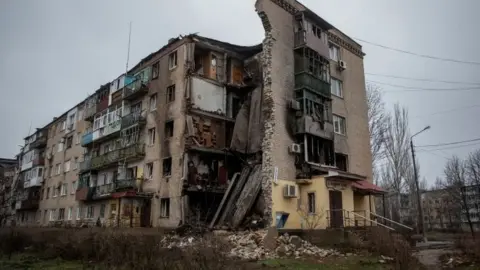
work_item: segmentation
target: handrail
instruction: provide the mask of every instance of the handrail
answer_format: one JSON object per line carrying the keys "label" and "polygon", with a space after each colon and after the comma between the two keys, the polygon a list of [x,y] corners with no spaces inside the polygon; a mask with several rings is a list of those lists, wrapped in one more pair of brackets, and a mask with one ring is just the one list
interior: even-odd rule
{"label": "handrail", "polygon": [[[394,231],[396,230],[392,228],[383,224],[379,223],[375,221],[362,216],[353,212],[352,213],[354,216],[358,216],[365,219],[366,220],[374,223],[381,226],[393,231]],[[347,212],[349,212],[348,210]]]}
{"label": "handrail", "polygon": [[400,223],[394,221],[389,219],[382,216],[380,216],[374,213],[370,212],[370,214],[376,217],[378,217],[382,219],[390,222],[400,226],[406,228],[410,230],[412,230],[414,229],[410,227]]}

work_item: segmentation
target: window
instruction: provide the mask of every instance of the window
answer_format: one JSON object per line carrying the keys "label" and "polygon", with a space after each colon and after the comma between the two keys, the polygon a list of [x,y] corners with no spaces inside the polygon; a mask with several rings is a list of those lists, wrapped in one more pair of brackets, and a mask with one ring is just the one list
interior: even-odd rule
{"label": "window", "polygon": [[43,168],[39,167],[37,171],[37,177],[40,177],[40,179],[43,175]]}
{"label": "window", "polygon": [[79,168],[79,164],[78,157],[75,157],[74,160],[74,170],[78,169]]}
{"label": "window", "polygon": [[68,138],[67,136],[66,143],[66,149],[68,149],[72,147],[73,140],[73,136],[69,136]]}
{"label": "window", "polygon": [[169,69],[172,69],[176,67],[177,65],[177,51],[170,53],[168,57],[169,65]]}
{"label": "window", "polygon": [[170,157],[171,158],[167,158],[163,160],[163,176],[169,176],[171,175],[172,163],[172,158]]}
{"label": "window", "polygon": [[146,173],[145,177],[149,179],[152,179],[153,175],[153,163],[150,163],[146,164],[146,170],[145,174]]}
{"label": "window", "polygon": [[63,196],[67,195],[67,190],[68,188],[67,183],[65,183],[61,185],[61,191],[60,193],[62,193],[59,195]]}
{"label": "window", "polygon": [[157,100],[157,94],[154,94],[150,96],[150,101],[149,103],[150,107],[150,111],[152,111],[156,110]]}
{"label": "window", "polygon": [[167,87],[167,103],[173,102],[175,99],[175,84],[172,85]]}
{"label": "window", "polygon": [[67,218],[68,220],[72,220],[73,216],[73,208],[71,207],[69,207],[68,210]]}
{"label": "window", "polygon": [[84,113],[83,109],[78,109],[77,118],[76,117],[77,121],[79,121],[83,120],[83,113]]}
{"label": "window", "polygon": [[155,135],[156,137],[155,128],[150,128],[152,129],[148,129],[148,141],[149,145],[154,145],[155,141]]}
{"label": "window", "polygon": [[49,169],[49,176],[52,177],[53,175],[53,166],[50,166]]}
{"label": "window", "polygon": [[76,135],[75,145],[76,143],[77,145],[80,144],[81,140],[81,134],[79,131]]}
{"label": "window", "polygon": [[72,183],[72,187],[71,194],[74,194],[76,190],[77,186],[76,188],[76,183],[78,182],[74,181]]}
{"label": "window", "polygon": [[100,207],[100,211],[99,216],[100,218],[104,218],[105,214],[106,206],[105,204],[101,204]]}
{"label": "window", "polygon": [[59,143],[57,147],[57,152],[62,152],[64,148],[64,143]]}
{"label": "window", "polygon": [[336,61],[340,60],[339,49],[339,47],[333,44],[329,44],[329,49],[330,59],[334,61]]}
{"label": "window", "polygon": [[345,118],[337,115],[333,115],[334,132],[338,134],[345,135],[346,133],[346,129]]}
{"label": "window", "polygon": [[64,119],[61,124],[61,131],[65,130],[66,126],[66,122]]}
{"label": "window", "polygon": [[46,199],[48,199],[50,195],[50,187],[48,187],[46,191]]}
{"label": "window", "polygon": [[315,193],[309,193],[307,194],[308,204],[308,213],[310,214],[314,214],[315,212],[315,204],[316,206],[315,199]]}
{"label": "window", "polygon": [[336,96],[341,97],[343,97],[343,85],[342,81],[339,80],[332,77],[331,80],[331,93]]}
{"label": "window", "polygon": [[344,171],[349,171],[347,170],[348,166],[348,159],[347,155],[342,154],[338,153],[335,153],[335,157],[336,167],[341,170]]}
{"label": "window", "polygon": [[55,174],[58,175],[61,173],[61,164],[59,163],[60,164],[56,164],[55,170]]}
{"label": "window", "polygon": [[165,138],[169,138],[173,137],[174,127],[174,121],[169,121],[165,123]]}
{"label": "window", "polygon": [[89,206],[88,205],[87,210],[86,218],[91,219],[94,217],[94,206]]}
{"label": "window", "polygon": [[65,218],[65,208],[60,208],[59,211],[58,220],[64,220]]}
{"label": "window", "polygon": [[56,217],[56,209],[51,209],[50,211],[50,215],[49,219],[50,221],[54,221]]}
{"label": "window", "polygon": [[158,78],[159,74],[159,62],[157,62],[153,64],[152,67],[152,79],[154,79]]}
{"label": "window", "polygon": [[160,212],[161,210],[160,216],[163,218],[167,218],[169,217],[170,203],[170,199],[168,198],[165,198],[161,199],[161,207]]}
{"label": "window", "polygon": [[70,162],[71,164],[70,160],[69,160],[65,162],[64,165],[64,172],[66,172],[70,171],[70,164],[71,166]]}

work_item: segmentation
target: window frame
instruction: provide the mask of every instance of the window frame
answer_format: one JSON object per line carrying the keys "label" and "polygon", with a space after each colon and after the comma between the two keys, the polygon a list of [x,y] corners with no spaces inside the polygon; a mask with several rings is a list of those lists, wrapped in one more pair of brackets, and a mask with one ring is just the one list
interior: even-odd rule
{"label": "window frame", "polygon": [[[347,134],[347,127],[346,118],[342,116],[334,114],[333,115],[333,126],[335,134],[340,134],[338,135],[346,136]],[[341,121],[337,121],[338,120],[343,120],[343,134],[341,131]],[[338,129],[340,130],[337,130],[336,123],[337,122],[339,123]]]}
{"label": "window frame", "polygon": [[168,104],[174,102],[175,100],[176,85],[174,83],[166,88],[166,103]]}
{"label": "window frame", "polygon": [[178,57],[177,50],[176,50],[172,52],[168,55],[168,60],[169,70],[172,70],[176,68],[178,64]]}
{"label": "window frame", "polygon": [[[341,60],[340,50],[340,46],[339,46],[335,44],[330,42],[329,45],[329,57],[331,61],[337,62]],[[336,50],[336,54],[335,54],[334,55],[336,59],[332,58],[332,52],[335,52]],[[334,50],[332,51],[332,47]]]}
{"label": "window frame", "polygon": [[307,209],[306,209],[308,214],[315,214],[316,212],[316,196],[315,192],[308,192],[307,195]]}
{"label": "window frame", "polygon": [[[152,94],[149,99],[149,110],[152,111],[156,111],[157,107],[158,99],[157,93],[153,94]],[[152,107],[152,103],[153,104],[155,105],[153,109]],[[154,102],[151,101],[154,100]]]}
{"label": "window frame", "polygon": [[151,128],[147,130],[148,138],[148,144],[149,146],[153,146],[155,144],[156,130],[154,126],[153,128]]}
{"label": "window frame", "polygon": [[161,62],[157,61],[156,62],[152,64],[152,80],[157,79],[159,76],[160,67],[160,63]]}
{"label": "window frame", "polygon": [[[338,79],[334,77],[331,77],[331,94],[335,96],[343,99],[344,97],[343,85],[343,81]],[[334,92],[334,82],[338,82],[337,83],[336,85],[338,86],[336,90],[339,92]]]}
{"label": "window frame", "polygon": [[160,218],[169,218],[170,210],[170,198],[161,198],[160,201]]}

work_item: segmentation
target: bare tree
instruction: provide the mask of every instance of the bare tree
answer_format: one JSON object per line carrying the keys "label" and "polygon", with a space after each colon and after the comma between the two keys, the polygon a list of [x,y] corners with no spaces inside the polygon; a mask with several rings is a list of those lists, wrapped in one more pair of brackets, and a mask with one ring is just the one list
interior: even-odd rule
{"label": "bare tree", "polygon": [[385,108],[385,106],[380,88],[376,84],[367,83],[366,88],[367,94],[368,116],[368,120],[370,136],[370,143],[372,156],[373,170],[375,182],[377,182],[378,176],[379,175],[378,162],[383,158],[383,154],[385,138],[385,134],[387,130],[389,121],[389,115]]}
{"label": "bare tree", "polygon": [[443,186],[451,199],[451,203],[455,205],[457,209],[461,209],[465,216],[471,232],[473,237],[475,236],[472,222],[471,217],[469,210],[467,192],[466,188],[469,184],[468,185],[467,172],[467,162],[462,161],[461,159],[456,156],[454,156],[448,160],[445,166],[444,170],[445,178],[443,182]]}
{"label": "bare tree", "polygon": [[16,176],[15,168],[13,167],[8,168],[0,167],[0,226],[5,226],[10,219],[13,215],[12,204],[15,198],[14,195],[14,187],[15,183],[14,179]]}
{"label": "bare tree", "polygon": [[[392,116],[387,118],[389,119],[386,131],[384,135],[384,148],[383,152],[386,163],[381,172],[382,185],[387,188],[390,192],[396,194],[396,198],[392,200],[394,205],[390,208],[398,210],[400,206],[400,197],[402,193],[406,191],[407,183],[407,178],[411,177],[411,168],[412,164],[410,155],[409,154],[409,142],[410,136],[408,130],[409,130],[408,119],[408,112],[406,108],[402,107],[398,104],[395,104]],[[392,215],[392,217],[399,216],[399,213]]]}

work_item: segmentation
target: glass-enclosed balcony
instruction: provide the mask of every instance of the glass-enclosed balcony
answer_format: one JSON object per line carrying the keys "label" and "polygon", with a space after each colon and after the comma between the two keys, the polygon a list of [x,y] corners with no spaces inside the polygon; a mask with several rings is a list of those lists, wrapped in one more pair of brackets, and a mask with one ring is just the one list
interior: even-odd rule
{"label": "glass-enclosed balcony", "polygon": [[131,100],[141,96],[147,93],[148,93],[148,87],[142,80],[138,79],[133,82],[125,86],[123,90],[123,95],[124,99],[129,100]]}
{"label": "glass-enclosed balcony", "polygon": [[145,118],[146,113],[144,112],[133,112],[135,113],[131,113],[123,117],[121,121],[121,128],[123,129],[127,128],[136,124],[141,125],[147,124],[146,123],[146,116]]}
{"label": "glass-enclosed balcony", "polygon": [[295,76],[295,89],[307,88],[308,89],[316,93],[325,97],[330,98],[331,96],[330,88],[330,84],[324,81],[313,75],[306,72],[301,72],[303,73],[297,73]]}

